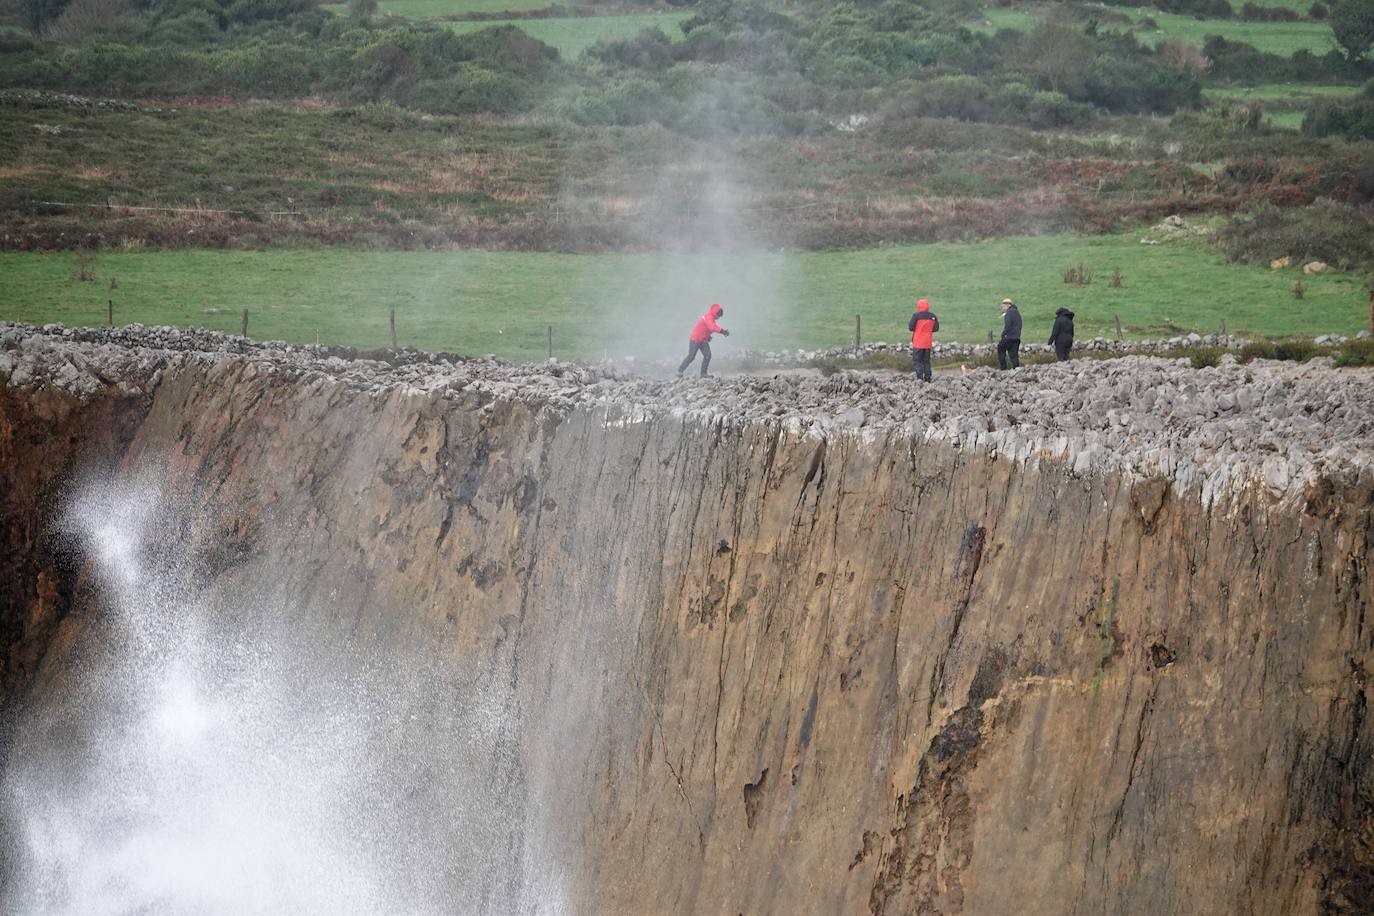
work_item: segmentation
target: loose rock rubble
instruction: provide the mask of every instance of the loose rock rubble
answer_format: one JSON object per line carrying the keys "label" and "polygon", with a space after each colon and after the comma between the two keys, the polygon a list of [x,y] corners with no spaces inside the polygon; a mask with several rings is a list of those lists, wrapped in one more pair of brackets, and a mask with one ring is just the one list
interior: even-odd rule
{"label": "loose rock rubble", "polygon": [[[1077,340],[1073,349],[1075,353],[1167,353],[1190,348],[1240,349],[1248,343],[1246,339],[1230,335],[1203,335],[1192,333],[1168,338],[1128,341],[1097,337]],[[774,352],[754,351],[740,351],[734,358],[747,364],[771,368],[801,365],[820,359],[858,359],[877,354],[905,355],[911,351],[904,343],[874,342],[856,348],[851,346],[812,350],[798,350]],[[935,343],[932,355],[933,360],[966,359],[995,356],[996,344]],[[1053,348],[1046,344],[1024,342],[1019,349],[1022,354],[1053,353]],[[1340,343],[1348,338],[1333,336],[1319,342]]]}
{"label": "loose rock rubble", "polygon": [[0,325],[0,386],[27,391],[52,386],[82,398],[112,386],[124,393],[152,392],[164,372],[239,360],[307,385],[337,383],[378,397],[400,390],[465,401],[517,400],[541,410],[600,410],[609,423],[643,422],[667,414],[737,428],[761,420],[798,435],[904,436],[992,453],[1019,462],[1058,460],[1080,475],[1116,471],[1164,479],[1210,503],[1257,483],[1279,498],[1301,494],[1306,484],[1324,475],[1374,469],[1374,369],[1335,369],[1326,357],[1303,363],[1256,361],[1242,366],[1227,356],[1219,366],[1198,370],[1179,358],[1133,357],[1032,366],[1004,374],[988,368],[940,378],[926,386],[907,374],[842,372],[827,378],[777,374],[701,380],[634,376],[613,367],[512,363],[492,357],[478,359],[405,351],[360,355],[346,350],[264,343],[207,332],[132,326],[110,330]]}

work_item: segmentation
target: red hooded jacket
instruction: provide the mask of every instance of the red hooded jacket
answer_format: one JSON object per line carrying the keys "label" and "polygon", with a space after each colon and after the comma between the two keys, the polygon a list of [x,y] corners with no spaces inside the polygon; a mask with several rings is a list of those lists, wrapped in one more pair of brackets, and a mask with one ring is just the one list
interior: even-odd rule
{"label": "red hooded jacket", "polygon": [[715,321],[723,312],[723,308],[718,304],[712,304],[707,312],[696,323],[690,335],[690,341],[696,343],[708,343],[713,333],[720,333],[722,330]]}
{"label": "red hooded jacket", "polygon": [[909,328],[912,332],[912,349],[931,349],[933,345],[933,333],[939,330],[939,322],[935,314],[929,310],[928,300],[922,299],[917,302],[917,309],[909,324]]}

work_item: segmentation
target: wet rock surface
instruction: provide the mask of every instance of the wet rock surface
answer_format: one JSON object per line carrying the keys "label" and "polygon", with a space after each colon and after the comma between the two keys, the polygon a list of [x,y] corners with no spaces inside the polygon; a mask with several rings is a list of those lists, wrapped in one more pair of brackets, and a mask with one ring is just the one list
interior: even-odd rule
{"label": "wet rock surface", "polygon": [[978,449],[1020,462],[1052,458],[1064,461],[1077,474],[1117,471],[1168,479],[1209,503],[1257,481],[1277,496],[1296,491],[1325,473],[1369,467],[1374,461],[1374,370],[1335,369],[1325,357],[1302,363],[1263,361],[1193,370],[1185,360],[1135,357],[1027,367],[1005,373],[986,368],[942,376],[927,386],[904,374],[850,371],[822,378],[776,373],[703,380],[638,376],[616,368],[551,363],[528,364],[404,350],[360,353],[344,348],[301,347],[193,330],[133,326],[102,329],[0,325],[0,376],[13,388],[49,384],[74,394],[91,394],[111,383],[127,394],[157,385],[162,367],[185,362],[210,364],[230,356],[307,385],[336,382],[378,396],[392,390],[413,390],[443,398],[517,399],[531,407],[561,411],[599,409],[626,421],[677,413],[737,426],[760,420],[815,433],[897,434]]}
{"label": "wet rock surface", "polygon": [[373,358],[164,329],[70,330],[0,329],[0,544],[13,575],[0,608],[0,707],[57,689],[81,666],[80,636],[99,627],[100,605],[80,590],[81,572],[44,545],[66,479],[93,464],[130,477],[154,468],[158,485],[195,511],[185,550],[202,560],[204,601],[272,586],[320,641],[418,643],[471,665],[472,683],[508,691],[504,721],[521,763],[509,781],[539,814],[516,847],[539,851],[535,870],[560,875],[572,912],[1032,913],[1367,912],[1374,906],[1374,725],[1367,715],[1374,632],[1367,622],[1374,560],[1374,373],[1315,362],[1191,367],[1144,357],[939,377],[931,386],[889,372],[674,380],[594,368],[403,353]]}

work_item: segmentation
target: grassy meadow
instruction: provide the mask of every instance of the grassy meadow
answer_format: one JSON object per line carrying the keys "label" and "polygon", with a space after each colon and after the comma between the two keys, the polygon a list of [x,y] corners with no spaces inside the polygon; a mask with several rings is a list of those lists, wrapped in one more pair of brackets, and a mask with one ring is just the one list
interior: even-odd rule
{"label": "grassy meadow", "polygon": [[[116,322],[200,326],[237,333],[242,308],[250,309],[250,337],[373,347],[389,343],[388,314],[395,308],[401,345],[532,360],[544,356],[547,326],[553,325],[556,352],[563,357],[675,354],[697,314],[712,300],[726,305],[725,325],[735,332],[722,349],[840,346],[852,339],[855,313],[863,316],[864,340],[902,341],[913,297],[926,296],[942,319],[942,340],[980,341],[999,323],[998,300],[1010,295],[1021,305],[1030,342],[1046,334],[1056,307],[1073,308],[1080,336],[1112,335],[1118,314],[1131,337],[1151,337],[1189,331],[1212,332],[1223,317],[1230,331],[1267,335],[1353,333],[1366,324],[1366,291],[1354,276],[1334,272],[1305,278],[1306,296],[1298,302],[1290,292],[1300,273],[1226,264],[1206,243],[1194,238],[1147,246],[1134,234],[1084,238],[1065,235],[815,253],[635,254],[579,255],[467,251],[427,252],[341,250],[192,251],[101,253],[88,265],[95,281],[79,282],[73,253],[0,254],[0,320],[102,324],[110,297],[116,301]],[[1090,286],[1064,285],[1061,270],[1080,261],[1096,274]],[[1120,289],[1107,286],[1113,268],[1124,275]]]}
{"label": "grassy meadow", "polygon": [[500,25],[515,25],[532,37],[557,49],[566,58],[575,58],[584,50],[599,41],[632,38],[645,28],[658,27],[672,38],[680,39],[683,35],[677,26],[691,14],[675,12],[663,13],[639,13],[620,15],[521,19],[515,20],[466,20],[445,22],[445,26],[460,34]]}
{"label": "grassy meadow", "polygon": [[[544,9],[551,5],[547,0],[379,0],[378,9],[384,15],[399,16],[412,19],[422,19],[469,14],[487,14],[540,9]],[[348,14],[347,3],[322,4],[323,9],[342,15]]]}
{"label": "grassy meadow", "polygon": [[[1334,48],[1330,25],[1320,21],[1262,22],[1234,19],[1198,19],[1191,16],[1165,13],[1149,8],[1111,7],[1113,11],[1129,15],[1136,24],[1135,30],[1140,41],[1152,46],[1163,40],[1181,41],[1201,46],[1208,35],[1219,35],[1229,40],[1247,43],[1259,50],[1288,56],[1301,49],[1320,55]],[[1041,17],[1035,11],[994,7],[983,10],[984,17],[991,27],[1024,30],[1031,28]],[[1143,30],[1137,23],[1148,17],[1156,22],[1157,28]],[[1108,23],[1104,28],[1122,30],[1120,26]]]}

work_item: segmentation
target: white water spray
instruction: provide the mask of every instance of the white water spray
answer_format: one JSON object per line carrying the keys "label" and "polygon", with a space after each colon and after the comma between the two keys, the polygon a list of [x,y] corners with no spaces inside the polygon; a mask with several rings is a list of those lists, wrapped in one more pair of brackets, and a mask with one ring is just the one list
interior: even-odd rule
{"label": "white water spray", "polygon": [[291,604],[259,596],[210,596],[187,548],[195,516],[148,482],[83,487],[63,523],[83,551],[99,608],[62,673],[48,673],[15,727],[0,794],[0,837],[10,849],[8,871],[0,870],[5,914],[264,914],[560,912],[564,906],[528,854],[530,821],[510,693],[494,670],[469,671],[449,661],[342,640],[347,648],[322,648],[317,629],[293,620]]}

